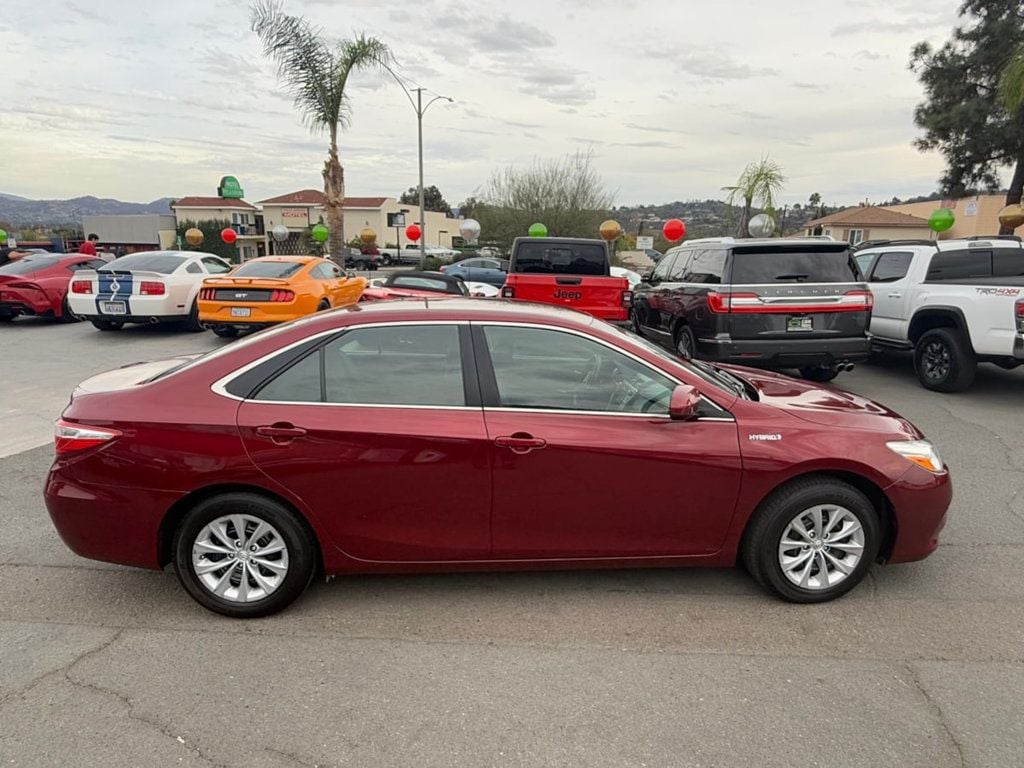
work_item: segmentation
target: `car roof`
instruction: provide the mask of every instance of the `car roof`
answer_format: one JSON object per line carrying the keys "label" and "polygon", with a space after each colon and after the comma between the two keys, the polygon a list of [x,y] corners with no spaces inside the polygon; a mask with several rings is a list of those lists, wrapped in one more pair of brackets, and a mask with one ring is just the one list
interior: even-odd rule
{"label": "car roof", "polygon": [[256,261],[261,262],[308,263],[325,260],[319,257],[307,255],[275,255],[273,256],[267,256],[250,259],[244,262],[245,265]]}

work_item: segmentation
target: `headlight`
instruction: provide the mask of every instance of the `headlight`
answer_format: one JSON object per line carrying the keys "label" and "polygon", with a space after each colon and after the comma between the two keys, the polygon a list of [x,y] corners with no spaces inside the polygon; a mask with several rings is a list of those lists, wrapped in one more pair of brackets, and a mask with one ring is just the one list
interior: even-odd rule
{"label": "headlight", "polygon": [[886,444],[889,449],[927,470],[934,473],[944,472],[944,464],[937,450],[930,442],[923,440],[914,440],[912,441],[894,441]]}

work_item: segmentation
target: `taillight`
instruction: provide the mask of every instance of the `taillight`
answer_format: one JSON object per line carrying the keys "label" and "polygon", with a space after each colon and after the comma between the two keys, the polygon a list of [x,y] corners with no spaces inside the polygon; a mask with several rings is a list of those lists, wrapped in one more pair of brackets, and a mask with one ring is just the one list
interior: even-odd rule
{"label": "taillight", "polygon": [[733,310],[740,311],[740,308],[745,302],[748,307],[750,302],[759,302],[759,297],[753,293],[724,293],[711,291],[707,296],[709,310],[714,313],[728,313]]}
{"label": "taillight", "polygon": [[77,294],[93,294],[92,282],[87,280],[76,280],[71,282],[71,292]]}
{"label": "taillight", "polygon": [[873,295],[871,291],[853,290],[846,292],[845,297],[846,302],[843,306],[845,311],[860,311],[873,309]]}
{"label": "taillight", "polygon": [[807,297],[800,299],[791,299],[787,297],[763,297],[753,293],[710,292],[707,297],[708,307],[714,313],[755,314],[799,314],[870,311],[873,307],[873,294],[869,291],[853,290],[841,295],[827,298]]}
{"label": "taillight", "polygon": [[202,288],[198,297],[202,300],[214,300],[216,292],[214,288]]}
{"label": "taillight", "polygon": [[510,299],[515,297],[515,289],[511,286],[504,286],[501,290],[501,297]]}
{"label": "taillight", "polygon": [[155,281],[142,281],[140,284],[140,295],[163,295],[167,292],[164,283]]}
{"label": "taillight", "polygon": [[294,292],[287,290],[278,290],[276,289],[272,291],[270,300],[273,302],[289,302],[294,300],[295,296]]}
{"label": "taillight", "polygon": [[633,304],[634,298],[634,294],[632,290],[628,290],[623,292],[622,297],[622,303],[623,307],[627,308],[631,308]]}
{"label": "taillight", "polygon": [[79,425],[59,419],[55,425],[55,452],[59,455],[78,452],[99,446],[123,435],[123,433],[116,429]]}
{"label": "taillight", "polygon": [[1024,333],[1024,298],[1015,302],[1015,310],[1017,330],[1020,333]]}

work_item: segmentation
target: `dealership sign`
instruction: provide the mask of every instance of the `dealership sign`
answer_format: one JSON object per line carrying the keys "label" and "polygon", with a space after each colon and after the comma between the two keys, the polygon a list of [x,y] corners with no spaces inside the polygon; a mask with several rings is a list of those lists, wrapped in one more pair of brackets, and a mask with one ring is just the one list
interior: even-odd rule
{"label": "dealership sign", "polygon": [[220,184],[217,191],[219,197],[231,199],[242,199],[244,196],[244,192],[235,176],[225,176],[220,180]]}

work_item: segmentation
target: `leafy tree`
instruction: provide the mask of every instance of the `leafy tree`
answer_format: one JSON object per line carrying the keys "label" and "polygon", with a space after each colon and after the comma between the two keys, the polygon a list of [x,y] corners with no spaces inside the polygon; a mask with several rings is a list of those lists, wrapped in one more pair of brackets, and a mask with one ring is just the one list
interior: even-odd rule
{"label": "leafy tree", "polygon": [[1000,188],[999,172],[1008,167],[1016,168],[1006,199],[1007,204],[1020,202],[1024,185],[1024,65],[1021,54],[1024,43],[1024,7],[1019,0],[965,0],[958,11],[964,23],[953,30],[952,38],[937,50],[925,41],[913,47],[910,66],[924,87],[925,99],[915,110],[915,121],[926,133],[914,143],[921,151],[939,149],[946,161],[946,169],[940,181],[942,194],[953,197],[960,197],[979,187],[993,192]]}
{"label": "leafy tree", "polygon": [[[215,254],[232,263],[239,263],[240,259],[237,244],[227,244],[222,240],[221,235],[222,230],[230,225],[229,220],[207,220],[199,221],[185,220],[177,224],[177,234],[183,250],[190,251],[198,251]],[[191,228],[196,228],[203,232],[204,240],[199,246],[191,246],[185,239],[185,232]]]}
{"label": "leafy tree", "polygon": [[477,218],[477,214],[482,203],[474,196],[470,196],[458,206],[460,216],[464,218]]}
{"label": "leafy tree", "polygon": [[516,236],[526,236],[530,225],[536,222],[543,223],[551,236],[597,238],[600,222],[608,216],[612,199],[593,167],[592,153],[578,153],[558,159],[537,160],[528,168],[510,167],[495,171],[481,195],[481,201],[474,210],[475,217],[481,222],[482,238],[507,246]]}
{"label": "leafy tree", "polygon": [[[451,214],[451,207],[445,200],[439,189],[434,185],[424,187],[424,207],[426,211],[443,212],[441,213]],[[411,187],[398,199],[401,204],[419,206],[419,194],[418,187]]]}
{"label": "leafy tree", "polygon": [[822,201],[820,193],[815,192],[810,195],[808,203],[808,207],[816,210],[820,208]]}
{"label": "leafy tree", "polygon": [[389,47],[379,40],[361,33],[352,38],[334,42],[305,18],[285,14],[276,0],[258,0],[251,7],[251,27],[263,44],[264,55],[276,62],[278,76],[294,99],[294,105],[313,132],[327,131],[329,138],[328,156],[323,169],[326,216],[330,232],[329,251],[334,258],[343,262],[345,242],[342,207],[345,195],[344,170],[338,154],[338,132],[349,125],[351,117],[351,101],[347,88],[352,72],[371,70],[389,70],[394,60]]}
{"label": "leafy tree", "polygon": [[740,202],[741,213],[737,228],[737,236],[748,237],[748,228],[754,206],[764,210],[768,214],[774,214],[776,198],[781,191],[786,179],[780,166],[767,157],[756,163],[751,163],[746,167],[735,185],[722,188],[728,193],[726,202],[730,207]]}

